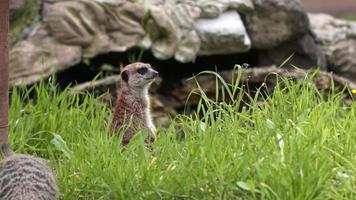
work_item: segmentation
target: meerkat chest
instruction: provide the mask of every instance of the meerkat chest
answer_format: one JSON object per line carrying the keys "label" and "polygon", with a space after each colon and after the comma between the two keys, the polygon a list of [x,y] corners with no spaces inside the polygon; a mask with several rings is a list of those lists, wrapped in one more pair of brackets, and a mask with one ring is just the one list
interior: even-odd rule
{"label": "meerkat chest", "polygon": [[153,122],[152,116],[151,113],[150,108],[146,108],[145,111],[145,118],[148,130],[149,129],[154,135],[156,131],[156,128]]}
{"label": "meerkat chest", "polygon": [[147,127],[150,131],[151,133],[155,135],[156,129],[155,125],[154,125],[151,113],[150,102],[149,95],[148,97],[147,91],[145,97],[146,105],[147,105],[145,109],[145,118]]}

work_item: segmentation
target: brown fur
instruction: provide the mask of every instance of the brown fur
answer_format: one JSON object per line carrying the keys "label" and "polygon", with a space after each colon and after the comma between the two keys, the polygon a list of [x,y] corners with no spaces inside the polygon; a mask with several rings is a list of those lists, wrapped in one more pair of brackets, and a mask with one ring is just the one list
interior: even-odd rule
{"label": "brown fur", "polygon": [[[148,64],[139,62],[128,65],[122,70],[120,78],[120,89],[115,108],[113,121],[112,122],[112,133],[118,132],[118,129],[123,128],[124,132],[122,144],[127,145],[129,142],[138,131],[143,130],[147,130],[150,134],[150,141],[153,141],[155,138],[155,128],[152,122],[150,111],[150,103],[148,95],[148,89],[151,84],[158,75],[158,73]],[[137,69],[141,68],[147,68],[147,72],[143,75],[138,73]],[[125,80],[125,76],[127,76],[128,80]]]}

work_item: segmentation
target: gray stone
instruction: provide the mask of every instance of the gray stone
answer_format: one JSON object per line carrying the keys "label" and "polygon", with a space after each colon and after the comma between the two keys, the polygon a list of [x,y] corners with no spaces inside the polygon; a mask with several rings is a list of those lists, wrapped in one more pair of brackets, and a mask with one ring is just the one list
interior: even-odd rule
{"label": "gray stone", "polygon": [[43,21],[48,28],[52,36],[60,43],[80,46],[83,50],[83,56],[87,58],[93,57],[101,53],[105,53],[111,51],[125,51],[130,48],[135,46],[145,35],[142,25],[144,17],[144,9],[138,4],[128,2],[112,1],[63,1],[55,3],[45,3],[44,8]]}
{"label": "gray stone", "polygon": [[148,37],[146,37],[144,41],[148,48],[150,43],[151,49],[154,56],[159,59],[164,60],[174,57],[181,62],[189,62],[194,60],[200,47],[200,41],[194,29],[194,21],[201,15],[201,11],[194,2],[178,1],[155,2],[150,4],[146,1],[147,6],[147,15],[144,26]]}
{"label": "gray stone", "polygon": [[195,60],[198,51],[199,51],[201,44],[200,38],[196,32],[197,31],[189,31],[191,32],[185,34],[182,39],[178,45],[175,55],[175,59],[180,62],[185,63],[190,62]]}
{"label": "gray stone", "polygon": [[236,11],[229,11],[224,13],[217,18],[211,19],[198,19],[195,25],[195,29],[196,29],[201,40],[201,47],[199,53],[201,55],[209,55],[228,54],[246,52],[250,50],[251,46],[251,42],[247,34],[244,26],[242,21],[240,17]]}
{"label": "gray stone", "polygon": [[[10,58],[10,78],[13,84],[30,84],[59,71],[66,69],[85,59],[89,59],[101,54],[111,52],[123,52],[135,47],[151,50],[155,57],[162,60],[174,58],[181,62],[191,62],[195,60],[202,43],[195,29],[195,22],[210,5],[221,8],[217,16],[226,10],[233,9],[243,12],[253,9],[252,0],[198,0],[125,0],[45,0],[42,7],[41,20],[37,22],[36,28],[28,30],[26,37],[22,37],[20,41],[12,48]],[[31,2],[37,5],[37,1],[12,0],[11,8],[13,12],[27,6]],[[22,27],[17,30],[14,39],[22,31]],[[242,26],[242,22],[238,21],[238,26]]]}
{"label": "gray stone", "polygon": [[[10,78],[14,84],[29,84],[54,73],[68,68],[85,59],[89,59],[101,54],[109,52],[124,52],[132,48],[140,48],[151,51],[156,58],[161,60],[172,59],[185,63],[194,61],[198,55],[234,54],[248,51],[252,48],[259,50],[266,50],[264,57],[260,57],[261,63],[279,62],[289,56],[288,50],[295,51],[297,56],[306,58],[299,65],[310,66],[316,63],[322,64],[322,59],[312,37],[306,36],[309,31],[309,22],[299,0],[90,0],[44,0],[40,19],[37,23],[35,30],[30,29],[27,36],[23,38],[12,48],[10,58]],[[25,5],[23,1],[19,0],[17,4],[12,4],[14,9]],[[340,60],[339,65],[350,62],[350,58]],[[245,26],[238,13],[245,15]],[[348,52],[340,51],[337,55],[343,55]],[[340,43],[334,46],[342,46],[347,44]],[[288,51],[283,51],[284,46]],[[351,51],[350,47],[345,48]]]}
{"label": "gray stone", "polygon": [[68,68],[80,62],[82,57],[82,51],[80,47],[76,46],[57,43],[49,36],[47,31],[42,25],[35,27],[30,38],[18,43],[11,49],[10,54],[9,79],[11,85],[26,85],[34,83],[41,79],[49,76],[54,73]]}
{"label": "gray stone", "polygon": [[154,56],[159,59],[164,60],[169,59],[173,57],[179,40],[178,29],[179,31],[178,27],[172,19],[164,9],[157,7],[152,6],[149,10],[148,16],[145,25],[145,30],[147,31],[150,40],[152,44],[151,50]]}
{"label": "gray stone", "polygon": [[247,31],[251,39],[253,48],[262,49],[270,49],[278,46],[284,43],[304,36],[309,30],[309,21],[307,15],[304,10],[300,0],[254,0],[254,11],[246,13],[246,24]]}
{"label": "gray stone", "polygon": [[202,11],[201,18],[215,18],[227,10],[235,10],[239,12],[245,12],[253,10],[253,5],[252,0],[197,0],[197,4],[201,9]]}
{"label": "gray stone", "polygon": [[323,14],[309,14],[312,30],[316,36],[324,53],[325,53],[327,58],[328,70],[340,75],[351,79],[356,82],[356,23],[349,21],[337,19],[329,15]]}
{"label": "gray stone", "polygon": [[35,24],[35,23],[39,18],[39,11],[40,5],[38,0],[32,0],[28,1],[24,0],[10,0],[10,25],[11,23],[10,30],[10,44],[13,45],[19,40],[26,38],[26,29],[31,29],[31,26]]}

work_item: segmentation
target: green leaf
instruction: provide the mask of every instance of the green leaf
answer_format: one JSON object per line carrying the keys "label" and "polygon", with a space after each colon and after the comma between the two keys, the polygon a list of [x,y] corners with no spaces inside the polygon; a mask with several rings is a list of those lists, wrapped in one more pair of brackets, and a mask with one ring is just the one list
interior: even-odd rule
{"label": "green leaf", "polygon": [[55,148],[60,151],[69,159],[71,159],[73,157],[73,153],[68,147],[66,143],[62,138],[61,136],[57,134],[53,134],[54,137],[53,138],[51,141],[52,144],[54,144]]}

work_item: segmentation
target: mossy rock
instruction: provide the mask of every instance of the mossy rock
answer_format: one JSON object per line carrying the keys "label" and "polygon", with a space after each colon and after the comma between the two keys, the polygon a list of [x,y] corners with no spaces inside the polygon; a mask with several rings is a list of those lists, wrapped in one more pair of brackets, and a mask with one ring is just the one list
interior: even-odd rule
{"label": "mossy rock", "polygon": [[39,0],[11,0],[10,11],[10,44],[13,45],[17,40],[23,31],[28,27],[32,26],[39,18],[39,12],[40,4]]}

